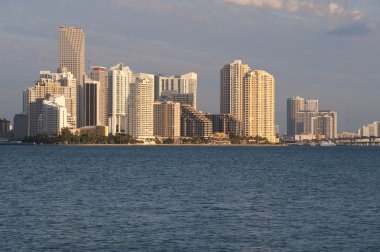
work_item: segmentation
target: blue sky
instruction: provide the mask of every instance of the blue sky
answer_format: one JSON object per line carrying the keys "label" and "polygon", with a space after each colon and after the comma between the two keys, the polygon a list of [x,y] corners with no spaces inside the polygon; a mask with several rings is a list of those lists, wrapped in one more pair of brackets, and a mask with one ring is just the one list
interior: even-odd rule
{"label": "blue sky", "polygon": [[91,65],[102,65],[108,67],[122,61],[136,71],[171,75],[194,71],[199,74],[198,103],[201,111],[217,113],[219,109],[219,71],[224,65],[238,58],[255,69],[264,69],[276,77],[276,119],[283,133],[286,129],[286,98],[296,95],[319,99],[321,109],[330,109],[339,112],[339,130],[355,130],[362,125],[380,119],[380,19],[380,0],[337,0],[333,1],[315,0],[109,0],[34,0],[30,1],[12,0],[3,0],[0,12],[0,117],[11,118],[22,109],[22,90],[32,85],[38,77],[39,70],[55,70],[58,64],[58,26],[76,26],[85,28],[87,57]]}

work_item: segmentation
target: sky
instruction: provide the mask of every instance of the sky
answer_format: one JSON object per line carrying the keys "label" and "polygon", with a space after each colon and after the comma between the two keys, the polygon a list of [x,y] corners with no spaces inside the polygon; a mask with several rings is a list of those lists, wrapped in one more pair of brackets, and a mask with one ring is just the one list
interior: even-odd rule
{"label": "sky", "polygon": [[86,36],[86,59],[90,65],[100,65],[108,67],[123,62],[137,72],[160,73],[166,75],[181,74],[193,71],[198,73],[198,108],[204,112],[219,113],[220,68],[238,58],[254,69],[267,71],[276,78],[276,123],[280,125],[280,132],[286,132],[286,98],[298,95],[308,99],[319,99],[320,108],[338,111],[339,131],[355,131],[363,125],[380,119],[380,1],[374,0],[166,0],[2,0],[0,12],[0,116],[12,121],[14,114],[22,111],[22,91],[35,83],[41,70],[55,71],[58,65],[58,26],[84,27]]}

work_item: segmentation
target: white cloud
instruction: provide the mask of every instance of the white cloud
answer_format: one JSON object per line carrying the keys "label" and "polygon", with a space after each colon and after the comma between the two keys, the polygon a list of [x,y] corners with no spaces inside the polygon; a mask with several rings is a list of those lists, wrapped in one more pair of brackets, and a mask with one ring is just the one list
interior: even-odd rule
{"label": "white cloud", "polygon": [[355,21],[361,20],[365,14],[358,10],[353,10],[353,11],[346,9],[341,5],[335,2],[324,3],[320,1],[310,0],[221,0],[233,4],[256,7],[261,8],[265,8],[275,10],[285,11],[291,13],[302,13],[306,15],[309,14],[320,17],[325,17],[333,19],[349,19]]}

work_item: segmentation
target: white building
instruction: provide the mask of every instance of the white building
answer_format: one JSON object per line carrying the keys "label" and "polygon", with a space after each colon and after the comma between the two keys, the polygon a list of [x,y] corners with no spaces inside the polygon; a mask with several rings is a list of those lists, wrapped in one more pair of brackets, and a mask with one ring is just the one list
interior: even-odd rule
{"label": "white building", "polygon": [[196,108],[197,104],[197,74],[193,72],[190,72],[179,76],[175,75],[168,77],[157,75],[155,77],[155,101],[160,97],[165,96],[170,100],[181,103],[185,101],[188,103],[190,102],[192,107]]}
{"label": "white building", "polygon": [[130,89],[128,101],[128,134],[137,139],[145,140],[154,138],[154,134],[153,130],[154,126],[153,114],[154,92],[154,75],[139,73],[134,75],[134,81],[130,85]]}
{"label": "white building", "polygon": [[376,121],[370,124],[365,125],[357,131],[361,137],[380,137],[380,121]]}
{"label": "white building", "polygon": [[122,63],[120,63],[112,67],[108,73],[108,98],[109,128],[110,132],[114,135],[117,133],[127,133],[127,99],[129,95],[129,86],[133,79],[133,73],[131,69],[127,66]]}
{"label": "white building", "polygon": [[42,116],[42,134],[54,135],[58,135],[62,128],[68,127],[67,118],[67,110],[65,106],[65,96],[56,96],[58,97],[51,96],[43,101]]}

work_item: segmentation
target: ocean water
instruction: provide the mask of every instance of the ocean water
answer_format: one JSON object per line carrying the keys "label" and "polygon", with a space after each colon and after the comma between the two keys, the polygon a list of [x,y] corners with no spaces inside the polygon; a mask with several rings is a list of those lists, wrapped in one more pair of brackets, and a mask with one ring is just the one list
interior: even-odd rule
{"label": "ocean water", "polygon": [[152,147],[134,146],[116,147],[0,146],[0,251],[380,251],[380,148],[328,147],[190,147],[162,146]]}

